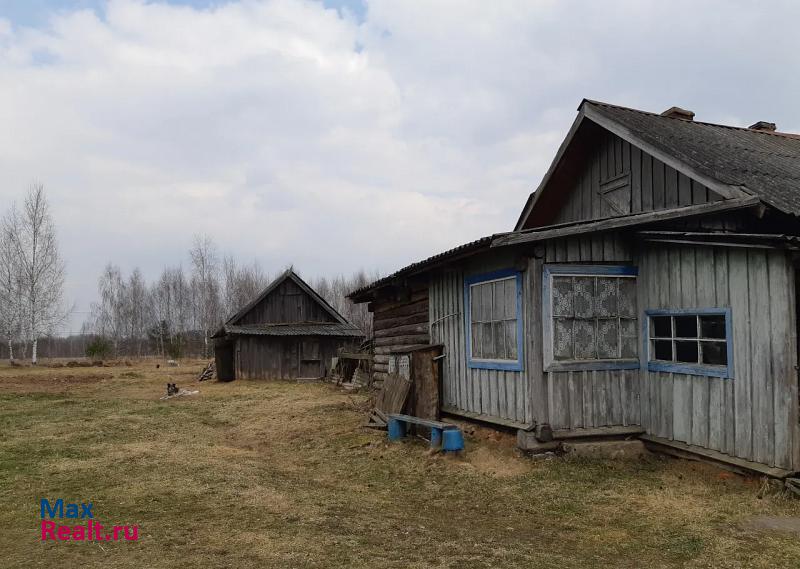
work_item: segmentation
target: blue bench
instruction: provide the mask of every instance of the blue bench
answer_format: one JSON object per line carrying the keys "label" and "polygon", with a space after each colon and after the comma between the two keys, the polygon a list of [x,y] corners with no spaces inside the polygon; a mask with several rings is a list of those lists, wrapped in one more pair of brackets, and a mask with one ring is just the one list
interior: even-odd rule
{"label": "blue bench", "polygon": [[407,415],[399,414],[388,414],[388,437],[390,441],[396,441],[404,438],[407,434],[407,425],[412,424],[424,426],[431,429],[431,437],[430,442],[432,448],[437,448],[441,446],[442,450],[446,452],[452,452],[464,450],[464,444],[463,435],[460,429],[455,425],[437,421],[429,420]]}

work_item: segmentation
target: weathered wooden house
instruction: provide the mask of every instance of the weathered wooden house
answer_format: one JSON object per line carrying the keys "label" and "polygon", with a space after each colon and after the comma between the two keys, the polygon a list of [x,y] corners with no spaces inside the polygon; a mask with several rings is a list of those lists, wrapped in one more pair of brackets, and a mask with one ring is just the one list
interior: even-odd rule
{"label": "weathered wooden house", "polygon": [[800,470],[800,433],[798,429],[797,253],[800,236],[800,136],[776,132],[774,124],[759,122],[746,129],[693,121],[694,114],[674,107],[660,115],[586,100],[543,180],[525,205],[514,231],[483,238],[414,264],[351,294],[353,301],[370,303],[376,332],[375,369],[384,374],[389,352],[412,344],[442,343],[442,411],[519,429],[522,444],[579,437],[639,436],[659,448],[779,476]]}
{"label": "weathered wooden house", "polygon": [[317,378],[325,376],[331,361],[339,349],[356,347],[364,339],[361,330],[349,322],[296,274],[290,268],[268,286],[254,299],[228,320],[213,337],[217,373],[220,380],[247,379],[272,379]]}

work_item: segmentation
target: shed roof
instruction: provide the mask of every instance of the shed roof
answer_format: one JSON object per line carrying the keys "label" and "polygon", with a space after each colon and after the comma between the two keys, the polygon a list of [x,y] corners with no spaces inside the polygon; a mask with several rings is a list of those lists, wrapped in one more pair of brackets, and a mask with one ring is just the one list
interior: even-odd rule
{"label": "shed roof", "polygon": [[356,302],[363,302],[369,293],[404,277],[413,275],[443,262],[446,262],[463,255],[465,256],[471,254],[480,250],[489,248],[495,235],[483,237],[471,242],[463,244],[451,249],[406,266],[395,272],[387,276],[373,282],[348,294],[348,298]]}
{"label": "shed roof", "polygon": [[354,325],[347,323],[327,323],[311,322],[309,323],[267,324],[253,325],[225,325],[222,330],[225,334],[234,335],[284,336],[324,336],[347,337],[363,337],[363,332]]}

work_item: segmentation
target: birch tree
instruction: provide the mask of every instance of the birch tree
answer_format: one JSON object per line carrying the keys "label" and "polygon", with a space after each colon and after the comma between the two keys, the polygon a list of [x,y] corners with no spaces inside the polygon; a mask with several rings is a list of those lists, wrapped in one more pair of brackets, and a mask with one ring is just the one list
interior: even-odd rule
{"label": "birch tree", "polygon": [[14,360],[13,342],[21,336],[21,318],[22,298],[21,281],[19,267],[14,250],[12,235],[15,229],[13,225],[14,220],[7,216],[0,223],[0,333],[5,335],[8,347],[8,354],[10,362]]}
{"label": "birch tree", "polygon": [[13,205],[9,214],[10,238],[12,251],[18,264],[20,281],[23,329],[32,346],[31,360],[33,364],[37,363],[37,349],[39,336],[52,332],[66,320],[67,313],[63,304],[63,289],[65,274],[65,267],[59,252],[55,228],[50,212],[43,185],[36,183],[30,187],[21,209]]}
{"label": "birch tree", "polygon": [[203,334],[204,358],[209,356],[209,339],[214,327],[220,323],[220,302],[219,285],[217,277],[218,263],[216,248],[211,238],[206,235],[195,235],[190,253],[190,257],[192,265],[192,277],[196,322]]}

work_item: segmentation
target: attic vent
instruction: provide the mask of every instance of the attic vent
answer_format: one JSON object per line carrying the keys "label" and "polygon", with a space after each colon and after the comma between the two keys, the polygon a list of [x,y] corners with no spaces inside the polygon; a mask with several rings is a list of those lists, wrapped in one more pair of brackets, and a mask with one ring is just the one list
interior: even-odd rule
{"label": "attic vent", "polygon": [[661,116],[672,118],[677,118],[692,121],[695,115],[693,111],[688,110],[678,107],[674,106],[661,113]]}
{"label": "attic vent", "polygon": [[763,121],[759,121],[748,127],[750,129],[760,131],[765,131],[772,132],[776,131],[776,124],[774,123]]}

